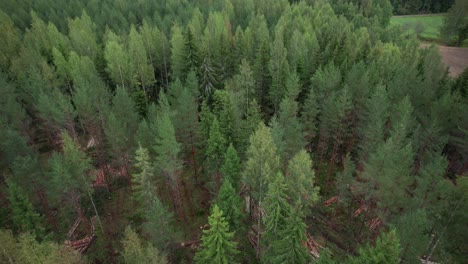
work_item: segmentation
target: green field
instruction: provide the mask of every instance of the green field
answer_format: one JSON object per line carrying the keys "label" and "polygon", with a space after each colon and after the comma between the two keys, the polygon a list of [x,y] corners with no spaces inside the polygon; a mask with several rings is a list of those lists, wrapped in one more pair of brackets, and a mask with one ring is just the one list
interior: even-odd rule
{"label": "green field", "polygon": [[434,15],[425,15],[403,16],[395,16],[391,18],[391,25],[400,25],[407,30],[409,34],[415,33],[419,33],[418,37],[423,40],[432,41],[436,41],[440,39],[440,28],[442,27],[444,20],[444,14],[438,14]]}

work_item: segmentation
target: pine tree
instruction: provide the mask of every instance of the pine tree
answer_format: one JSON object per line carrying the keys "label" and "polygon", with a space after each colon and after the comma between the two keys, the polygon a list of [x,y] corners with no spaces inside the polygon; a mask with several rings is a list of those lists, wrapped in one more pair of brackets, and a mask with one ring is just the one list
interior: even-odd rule
{"label": "pine tree", "polygon": [[407,212],[398,219],[396,223],[396,228],[400,243],[401,247],[401,255],[402,261],[410,263],[414,263],[418,262],[420,257],[425,253],[429,245],[429,234],[428,234],[430,226],[429,227],[428,217],[424,209],[418,209],[416,210]]}
{"label": "pine tree", "polygon": [[358,264],[378,264],[395,263],[399,263],[400,259],[400,255],[401,249],[399,240],[395,230],[390,230],[389,232],[383,233],[378,237],[375,246],[367,245],[359,249],[359,256],[349,258],[348,262]]}
{"label": "pine tree", "polygon": [[265,229],[262,235],[261,240],[264,246],[263,255],[263,261],[269,263],[275,257],[277,252],[274,252],[274,243],[284,238],[280,237],[285,234],[282,232],[285,230],[293,209],[288,202],[288,198],[286,194],[287,187],[282,173],[278,172],[274,178],[270,182],[268,186],[268,191],[265,198],[263,207],[264,207],[266,216],[263,220],[265,225]]}
{"label": "pine tree", "polygon": [[238,229],[243,216],[242,211],[243,202],[241,198],[233,187],[229,178],[224,178],[220,189],[218,195],[217,204],[222,212],[223,210],[226,221],[229,223],[230,229]]}
{"label": "pine tree", "polygon": [[[130,59],[131,63],[134,68],[134,73],[137,77],[138,84],[140,84],[144,92],[148,97],[148,92],[147,90],[153,82],[154,78],[154,70],[152,65],[148,58],[142,37],[135,28],[133,25],[130,29],[129,38],[129,49]],[[134,86],[137,86],[137,83],[134,83]]]}
{"label": "pine tree", "polygon": [[273,43],[272,43],[269,67],[270,74],[272,77],[272,81],[271,86],[269,92],[269,98],[271,103],[273,107],[274,113],[278,112],[281,102],[287,93],[285,88],[286,84],[286,80],[289,74],[289,67],[286,56],[288,56],[282,40],[280,37],[277,37]]}
{"label": "pine tree", "polygon": [[305,142],[311,151],[312,140],[317,136],[318,122],[317,118],[319,114],[319,103],[317,100],[316,91],[312,88],[310,88],[306,98],[303,105],[300,120],[303,126],[304,136]]}
{"label": "pine tree", "polygon": [[249,104],[249,106],[245,114],[245,118],[241,122],[241,126],[239,140],[239,149],[238,149],[240,157],[245,157],[246,151],[249,145],[249,141],[250,137],[257,127],[258,127],[259,123],[263,122],[263,116],[260,107],[254,98]]}
{"label": "pine tree", "polygon": [[[57,264],[73,263],[82,264],[87,263],[85,258],[81,257],[79,253],[71,248],[62,244],[57,244],[53,242],[49,241],[45,241],[39,242],[30,234],[25,233],[19,236],[17,243],[16,253],[18,262],[19,263],[31,264],[36,263],[59,263]],[[5,263],[11,263],[10,261]]]}
{"label": "pine tree", "polygon": [[212,212],[208,219],[208,223],[211,228],[203,231],[202,241],[200,250],[195,255],[194,263],[213,263],[222,264],[235,263],[236,259],[235,257],[238,253],[236,247],[236,243],[232,241],[234,233],[229,231],[229,226],[222,212],[217,205],[214,205]]}
{"label": "pine tree", "polygon": [[287,81],[286,90],[288,94],[286,94],[284,99],[281,102],[279,107],[278,120],[279,124],[283,130],[283,134],[281,140],[284,146],[284,156],[282,156],[283,160],[286,161],[290,160],[298,151],[304,147],[303,132],[302,124],[297,116],[298,112],[298,105],[296,101],[295,101],[300,90],[299,79],[295,73],[291,74]]}
{"label": "pine tree", "polygon": [[302,208],[306,208],[310,206],[315,203],[319,199],[318,195],[319,189],[314,183],[315,179],[315,173],[312,167],[312,161],[309,154],[305,150],[301,150],[290,160],[288,164],[286,177],[286,181],[288,188],[288,193],[290,198],[296,205],[296,207],[302,206]]}
{"label": "pine tree", "polygon": [[110,146],[112,150],[112,154],[117,158],[121,160],[120,162],[128,172],[129,154],[133,152],[133,148],[135,144],[134,137],[138,127],[138,122],[139,118],[136,112],[136,108],[126,89],[118,87],[116,93],[113,99],[113,103],[104,131]]}
{"label": "pine tree", "polygon": [[181,166],[181,162],[178,157],[180,150],[180,143],[176,142],[175,131],[170,118],[170,109],[162,103],[160,102],[160,108],[157,116],[156,127],[156,138],[153,147],[156,154],[155,163],[156,172],[161,175],[170,191],[170,195],[175,209],[181,219],[186,219],[183,212],[179,181],[179,175]]}
{"label": "pine tree", "polygon": [[388,96],[384,86],[378,85],[374,93],[367,101],[365,105],[366,110],[363,119],[363,123],[360,127],[359,132],[361,138],[361,142],[359,146],[360,152],[360,156],[359,154],[361,160],[366,160],[369,154],[375,147],[378,144],[384,140],[385,126],[385,122],[387,121],[389,104],[388,100]]}
{"label": "pine tree", "polygon": [[237,152],[233,145],[232,146],[232,142],[227,149],[226,153],[224,155],[224,162],[221,168],[221,172],[224,180],[229,180],[232,185],[234,188],[234,190],[239,191],[241,180],[241,167],[240,160],[238,156]]}
{"label": "pine tree", "polygon": [[[196,171],[196,162],[197,149],[196,147],[200,139],[200,135],[198,119],[198,101],[196,97],[196,93],[198,84],[194,72],[190,72],[187,78],[187,82],[193,82],[191,83],[186,83],[182,90],[173,107],[175,108],[176,115],[174,119],[174,125],[178,141],[181,142],[183,147],[186,158],[190,158]],[[190,87],[194,85],[196,87]]]}
{"label": "pine tree", "polygon": [[153,173],[154,171],[153,165],[151,163],[148,150],[139,145],[138,149],[136,150],[135,157],[135,166],[139,172],[132,174],[133,178],[134,186],[132,187],[134,200],[139,203],[143,212],[147,206],[150,198],[156,195],[155,177]]}
{"label": "pine tree", "polygon": [[206,169],[209,174],[213,175],[216,185],[215,190],[218,190],[220,186],[220,179],[219,170],[223,162],[223,157],[226,150],[226,141],[221,132],[219,126],[219,124],[216,117],[215,117],[210,128],[210,132],[209,137],[207,143],[205,155],[206,157]]}
{"label": "pine tree", "polygon": [[39,214],[35,211],[27,195],[21,187],[20,187],[10,179],[9,179],[7,183],[8,187],[8,199],[12,213],[11,217],[14,225],[19,232],[28,232],[36,238],[40,238],[44,235],[44,231],[41,226],[41,218]]}
{"label": "pine tree", "polygon": [[94,60],[97,58],[98,51],[98,47],[96,35],[96,25],[91,19],[87,12],[83,10],[81,17],[76,17],[78,18],[68,20],[69,33],[69,37],[72,45],[75,51],[81,56],[86,56]]}
{"label": "pine tree", "polygon": [[216,70],[217,70],[216,67],[209,57],[205,57],[202,61],[199,69],[200,83],[200,93],[202,97],[206,100],[210,100],[211,97],[217,88],[219,84],[218,78]]}
{"label": "pine tree", "polygon": [[247,60],[243,59],[239,67],[239,73],[233,77],[234,81],[238,87],[240,95],[241,95],[243,103],[242,102],[241,113],[245,113],[249,110],[249,105],[254,98],[255,100],[255,82],[252,70]]}
{"label": "pine tree", "polygon": [[298,212],[294,212],[287,219],[285,228],[279,232],[279,239],[271,241],[271,251],[268,257],[270,263],[301,263],[305,264],[310,262],[311,258],[307,251],[309,251],[303,243],[307,240],[306,235],[306,226],[303,221],[303,220]]}
{"label": "pine tree", "polygon": [[263,40],[259,46],[255,60],[255,63],[253,69],[256,88],[256,92],[257,100],[261,108],[263,113],[269,113],[271,112],[266,110],[269,109],[268,96],[269,96],[268,92],[271,84],[271,76],[268,67],[270,59],[270,51],[269,46],[267,40]]}
{"label": "pine tree", "polygon": [[107,42],[105,47],[104,56],[107,63],[107,67],[106,69],[115,84],[120,86],[128,91],[132,91],[132,85],[134,84],[133,77],[133,67],[130,62],[128,55],[122,44],[119,43],[113,40]]}
{"label": "pine tree", "polygon": [[182,78],[186,79],[185,78],[191,70],[197,70],[199,67],[200,62],[199,61],[199,53],[198,49],[196,45],[195,39],[190,27],[187,27],[187,29],[183,37],[184,37],[184,50],[183,50],[185,61],[185,65],[184,65]]}
{"label": "pine tree", "polygon": [[265,191],[269,182],[274,178],[279,169],[279,158],[277,154],[277,149],[274,143],[270,128],[269,128],[262,123],[260,123],[250,139],[250,145],[247,151],[247,159],[243,175],[243,183],[245,183],[249,189],[252,197],[258,201],[264,200],[265,195]]}
{"label": "pine tree", "polygon": [[455,2],[446,15],[443,27],[441,29],[441,34],[444,40],[449,44],[453,44],[459,47],[466,38],[467,38],[468,34],[468,21],[467,17],[468,13],[468,5],[465,1],[459,0],[455,0]]}
{"label": "pine tree", "polygon": [[129,226],[124,230],[124,237],[121,242],[123,247],[122,257],[123,263],[128,264],[164,264],[168,263],[166,257],[160,253],[158,249],[153,247],[151,244],[145,244],[135,231]]}
{"label": "pine tree", "polygon": [[352,196],[351,188],[353,185],[355,181],[353,174],[356,170],[355,165],[351,159],[351,156],[348,154],[345,159],[343,163],[344,167],[342,171],[338,173],[337,178],[336,187],[337,191],[340,201],[344,202],[345,204],[349,204],[351,201],[353,197]]}
{"label": "pine tree", "polygon": [[167,248],[169,242],[173,241],[178,239],[178,234],[174,226],[174,216],[164,204],[160,200],[157,196],[153,195],[147,199],[148,206],[145,212],[144,217],[145,221],[142,225],[142,229],[145,234],[149,239],[150,242],[157,248],[161,250]]}
{"label": "pine tree", "polygon": [[182,29],[177,24],[172,27],[171,38],[171,59],[172,79],[174,80],[178,78],[182,80],[184,79],[184,70],[186,67],[186,59],[184,56],[184,37],[182,33]]}

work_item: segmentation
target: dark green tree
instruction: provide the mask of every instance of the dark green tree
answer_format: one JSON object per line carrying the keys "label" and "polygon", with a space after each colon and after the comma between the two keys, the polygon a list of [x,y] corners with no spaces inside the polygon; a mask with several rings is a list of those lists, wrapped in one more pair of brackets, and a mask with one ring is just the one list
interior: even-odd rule
{"label": "dark green tree", "polygon": [[129,225],[124,232],[124,236],[121,242],[123,247],[122,257],[123,263],[128,264],[140,264],[138,263],[147,264],[151,263],[156,264],[164,264],[168,263],[166,258],[158,249],[154,247],[150,244],[146,244]]}
{"label": "dark green tree", "polygon": [[34,209],[27,195],[22,188],[15,183],[10,179],[9,179],[7,183],[8,187],[8,193],[7,197],[9,202],[9,206],[11,209],[12,214],[11,219],[16,228],[17,232],[28,232],[36,238],[40,238],[44,235],[44,231],[41,225],[42,220],[40,216]]}
{"label": "dark green tree", "polygon": [[217,204],[222,212],[223,210],[226,221],[230,224],[230,229],[237,229],[240,227],[242,218],[243,216],[242,212],[243,202],[241,198],[233,187],[230,180],[228,178],[224,178],[220,189],[218,195]]}
{"label": "dark green tree", "polygon": [[381,234],[377,239],[375,246],[367,244],[359,249],[359,256],[349,258],[348,263],[380,264],[389,263],[399,263],[400,259],[400,255],[401,249],[399,240],[395,230],[391,230]]}
{"label": "dark green tree", "polygon": [[445,18],[444,24],[441,29],[441,36],[447,43],[452,44],[459,47],[468,36],[468,2],[461,0],[455,0],[455,2],[448,12]]}
{"label": "dark green tree", "polygon": [[229,231],[229,225],[218,206],[214,204],[211,214],[208,219],[209,229],[203,231],[202,241],[200,250],[196,253],[194,261],[196,263],[205,263],[209,262],[213,263],[222,264],[235,263],[238,252],[236,248],[236,243],[233,241],[234,233]]}
{"label": "dark green tree", "polygon": [[241,180],[241,167],[240,160],[238,156],[237,152],[233,145],[232,146],[232,142],[227,149],[226,153],[224,155],[224,162],[221,168],[221,172],[224,180],[229,180],[232,185],[234,188],[234,190],[239,191]]}

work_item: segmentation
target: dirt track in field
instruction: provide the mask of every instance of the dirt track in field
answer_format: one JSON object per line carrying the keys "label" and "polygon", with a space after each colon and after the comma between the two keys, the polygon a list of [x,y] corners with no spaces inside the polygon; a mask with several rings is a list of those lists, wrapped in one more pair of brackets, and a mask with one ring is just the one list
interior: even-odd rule
{"label": "dirt track in field", "polygon": [[[464,69],[468,67],[468,48],[464,48],[444,46],[438,46],[442,58],[442,62],[449,67],[449,76],[455,77],[461,74],[464,70]],[[422,44],[421,47],[428,47],[428,44]]]}

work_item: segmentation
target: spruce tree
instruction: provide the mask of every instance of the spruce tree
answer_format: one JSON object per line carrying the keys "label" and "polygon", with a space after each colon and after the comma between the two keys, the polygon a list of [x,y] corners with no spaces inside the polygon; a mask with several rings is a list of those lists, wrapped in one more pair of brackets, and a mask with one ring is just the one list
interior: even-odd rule
{"label": "spruce tree", "polygon": [[236,243],[232,241],[234,233],[229,231],[229,226],[222,212],[217,205],[214,205],[211,214],[208,219],[208,223],[211,228],[203,231],[202,241],[200,250],[196,253],[194,261],[196,263],[209,263],[224,264],[235,263],[238,252],[236,248]]}
{"label": "spruce tree", "polygon": [[124,236],[121,242],[123,247],[122,257],[123,263],[128,264],[164,264],[168,263],[166,257],[156,248],[155,248],[150,244],[145,244],[135,231],[129,226],[124,230]]}
{"label": "spruce tree", "polygon": [[28,232],[36,238],[40,238],[44,235],[44,231],[41,226],[41,218],[39,214],[35,211],[27,195],[21,187],[20,187],[10,179],[9,179],[7,183],[8,187],[8,193],[7,197],[12,214],[11,218],[18,232]]}
{"label": "spruce tree", "polygon": [[150,198],[156,195],[156,188],[155,184],[156,180],[154,174],[154,169],[151,163],[148,150],[139,145],[138,149],[136,150],[135,157],[135,163],[134,165],[138,172],[132,174],[134,183],[133,190],[133,196],[135,201],[139,203],[142,212],[148,207],[148,203]]}
{"label": "spruce tree", "polygon": [[311,257],[308,253],[308,249],[304,243],[307,240],[306,235],[306,226],[299,212],[293,212],[287,219],[285,228],[279,232],[279,239],[271,241],[271,250],[268,256],[269,262],[267,263],[304,263],[310,263]]}
{"label": "spruce tree", "polygon": [[315,173],[312,166],[312,160],[309,155],[305,150],[301,150],[289,161],[287,169],[286,177],[286,181],[288,188],[288,192],[290,199],[297,205],[295,206],[300,206],[305,209],[314,204],[318,200],[318,196],[319,188],[315,184]]}
{"label": "spruce tree", "polygon": [[230,224],[230,229],[238,229],[241,223],[242,217],[243,217],[241,209],[242,211],[243,202],[241,198],[233,187],[230,180],[228,178],[224,178],[220,189],[218,195],[217,204],[222,212],[223,210],[226,221]]}
{"label": "spruce tree", "polygon": [[266,217],[263,219],[265,227],[261,239],[263,247],[262,258],[264,262],[269,263],[278,255],[277,249],[275,243],[283,239],[283,232],[286,228],[288,221],[293,209],[288,202],[288,198],[286,194],[287,188],[282,173],[278,172],[274,178],[270,182],[268,186],[268,191],[265,198],[263,206]]}
{"label": "spruce tree", "polygon": [[221,168],[221,172],[224,180],[229,180],[232,185],[234,188],[234,190],[239,191],[241,180],[241,167],[240,160],[238,156],[237,152],[233,145],[232,146],[232,142],[227,149],[226,153],[224,155],[224,162]]}
{"label": "spruce tree", "polygon": [[277,149],[274,143],[270,128],[269,128],[262,123],[260,123],[255,131],[250,138],[250,145],[247,151],[247,159],[243,175],[243,182],[249,189],[251,196],[258,201],[260,201],[264,199],[268,183],[274,178],[279,169],[279,158],[277,154]]}
{"label": "spruce tree", "polygon": [[349,258],[348,262],[354,264],[378,264],[395,263],[399,263],[400,259],[400,255],[401,249],[399,240],[395,230],[391,230],[381,234],[377,239],[374,247],[368,244],[360,248],[358,257],[353,257]]}
{"label": "spruce tree", "polygon": [[216,117],[215,117],[211,125],[209,137],[207,143],[205,155],[206,157],[206,168],[208,173],[213,176],[216,184],[216,191],[220,186],[220,174],[219,176],[221,166],[222,166],[224,154],[226,150],[226,141],[222,134],[220,130],[219,124]]}
{"label": "spruce tree", "polygon": [[170,118],[170,110],[163,105],[160,105],[161,109],[157,116],[156,133],[156,138],[153,147],[154,150],[157,155],[155,159],[155,166],[157,173],[161,175],[170,191],[174,206],[177,210],[179,217],[184,218],[179,183],[179,175],[181,166],[181,162],[178,157],[180,150],[180,143],[176,142],[175,131]]}
{"label": "spruce tree", "polygon": [[142,37],[135,28],[133,25],[130,30],[129,37],[129,48],[130,60],[133,67],[134,73],[137,77],[137,79],[133,86],[140,84],[144,92],[148,96],[148,91],[149,86],[153,83],[154,79],[154,70],[152,65],[148,58]]}
{"label": "spruce tree", "polygon": [[238,149],[240,157],[244,158],[246,152],[249,145],[249,141],[250,137],[257,127],[259,123],[263,122],[263,116],[260,107],[255,99],[250,102],[246,114],[245,112],[245,117],[241,122],[241,128],[239,134],[239,147]]}

